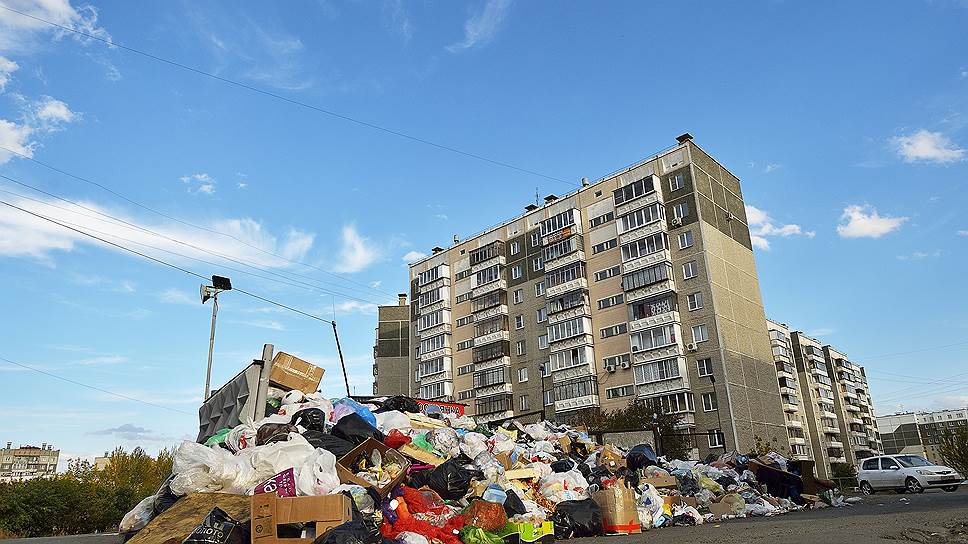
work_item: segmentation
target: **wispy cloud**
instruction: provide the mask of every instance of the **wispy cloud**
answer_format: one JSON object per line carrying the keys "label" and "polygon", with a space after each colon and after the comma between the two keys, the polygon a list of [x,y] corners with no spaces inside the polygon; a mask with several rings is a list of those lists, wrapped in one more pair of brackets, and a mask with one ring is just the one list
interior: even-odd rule
{"label": "wispy cloud", "polygon": [[449,219],[448,215],[440,213],[441,214],[435,214],[434,217],[438,219],[443,220],[445,221]]}
{"label": "wispy cloud", "polygon": [[831,335],[836,333],[836,329],[829,327],[819,327],[808,331],[805,333],[809,336],[817,338]]}
{"label": "wispy cloud", "polygon": [[900,157],[907,163],[924,162],[928,163],[943,164],[959,161],[964,158],[966,151],[955,144],[946,136],[940,132],[933,132],[921,129],[911,134],[894,137],[890,142]]}
{"label": "wispy cloud", "polygon": [[484,46],[491,42],[499,31],[507,16],[512,4],[511,0],[486,0],[483,8],[479,11],[470,15],[464,25],[464,39],[446,47],[449,52],[456,53]]}
{"label": "wispy cloud", "polygon": [[412,250],[403,255],[401,258],[404,262],[408,263],[416,261],[425,258],[427,255],[424,253],[418,251]]}
{"label": "wispy cloud", "polygon": [[413,26],[408,12],[402,0],[384,0],[382,8],[382,17],[384,26],[392,32],[400,36],[405,44],[409,42],[413,34]]}
{"label": "wispy cloud", "polygon": [[159,441],[166,440],[166,437],[148,429],[130,423],[126,423],[117,427],[89,432],[90,435],[103,435],[112,436],[119,439],[127,441]]}
{"label": "wispy cloud", "polygon": [[[39,43],[51,36],[55,39],[70,38],[82,44],[91,43],[91,39],[83,35],[56,28],[37,20],[4,10],[0,10],[0,52],[13,52],[24,54],[32,52]],[[42,1],[14,3],[15,9],[31,15],[86,34],[110,41],[111,37],[107,30],[98,25],[98,9],[91,5],[75,7],[71,5],[69,0],[46,0]]]}
{"label": "wispy cloud", "polygon": [[10,80],[13,73],[19,69],[19,65],[15,62],[5,57],[0,56],[0,93],[4,92],[6,85]]}
{"label": "wispy cloud", "polygon": [[168,304],[195,305],[200,304],[200,298],[197,296],[192,296],[187,292],[174,288],[167,288],[159,293],[158,297],[161,302]]}
{"label": "wispy cloud", "polygon": [[346,314],[351,313],[357,313],[369,315],[373,315],[377,313],[378,304],[361,302],[353,300],[347,300],[336,305],[335,309],[337,312]]}
{"label": "wispy cloud", "polygon": [[336,272],[350,273],[359,272],[374,263],[381,256],[378,248],[370,243],[369,239],[360,235],[355,226],[351,224],[343,227],[342,232],[342,244],[337,261],[333,267]]}
{"label": "wispy cloud", "polygon": [[92,366],[115,365],[127,362],[129,358],[115,354],[113,355],[105,355],[87,358],[76,361],[73,363],[82,366]]}
{"label": "wispy cloud", "polygon": [[230,321],[230,323],[264,329],[278,331],[283,331],[287,329],[282,323],[276,320],[264,319],[257,319],[255,320],[242,320]]}
{"label": "wispy cloud", "polygon": [[775,163],[771,163],[766,165],[763,172],[768,174],[777,170],[781,168],[782,166],[781,164]]}
{"label": "wispy cloud", "polygon": [[183,175],[178,179],[188,187],[188,192],[194,194],[204,194],[211,195],[215,193],[215,186],[217,182],[213,177],[206,173],[197,173],[195,174]]}
{"label": "wispy cloud", "polygon": [[0,118],[0,146],[13,152],[0,149],[0,165],[8,162],[19,155],[27,157],[32,157],[44,138],[56,132],[63,130],[67,124],[77,121],[81,115],[74,111],[64,102],[48,96],[44,96],[35,101],[19,95],[15,97],[20,107],[20,119],[14,121]]}
{"label": "wispy cloud", "polygon": [[897,260],[906,261],[921,260],[929,258],[937,258],[943,256],[943,251],[939,249],[931,252],[915,251],[910,254],[902,255],[896,255]]}
{"label": "wispy cloud", "polygon": [[958,236],[967,237],[968,237],[968,230],[958,230],[957,233]]}
{"label": "wispy cloud", "polygon": [[815,235],[815,231],[803,231],[800,225],[794,224],[776,224],[767,212],[750,205],[746,205],[745,208],[747,217],[747,221],[750,228],[751,240],[752,244],[759,249],[764,250],[770,250],[770,243],[767,237],[786,237],[798,235],[802,235],[812,239]]}
{"label": "wispy cloud", "polygon": [[907,221],[908,217],[881,215],[870,204],[846,206],[841,217],[841,222],[836,229],[839,235],[844,238],[879,238],[897,230]]}

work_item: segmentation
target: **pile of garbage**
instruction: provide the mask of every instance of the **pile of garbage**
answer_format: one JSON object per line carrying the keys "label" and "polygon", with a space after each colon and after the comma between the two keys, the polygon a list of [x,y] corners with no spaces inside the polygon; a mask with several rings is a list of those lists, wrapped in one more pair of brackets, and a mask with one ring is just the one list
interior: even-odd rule
{"label": "pile of garbage", "polygon": [[662,527],[703,524],[713,519],[776,515],[812,505],[818,498],[804,495],[799,477],[787,471],[787,460],[777,454],[755,457],[730,453],[701,462],[660,458],[649,444],[641,444],[626,452],[612,445],[598,445],[583,430],[547,421],[525,425],[511,420],[489,428],[470,417],[451,414],[424,415],[415,399],[398,396],[361,404],[349,397],[331,401],[321,395],[271,389],[268,397],[277,413],[215,433],[203,444],[185,441],[175,451],[173,473],[156,494],[144,499],[121,521],[120,532],[130,538],[187,495],[213,493],[251,497],[250,519],[234,519],[219,508],[195,513],[201,524],[182,542],[220,544],[284,540],[294,537],[318,544],[378,544],[385,538],[405,544],[492,544],[542,541],[609,534],[629,534]]}

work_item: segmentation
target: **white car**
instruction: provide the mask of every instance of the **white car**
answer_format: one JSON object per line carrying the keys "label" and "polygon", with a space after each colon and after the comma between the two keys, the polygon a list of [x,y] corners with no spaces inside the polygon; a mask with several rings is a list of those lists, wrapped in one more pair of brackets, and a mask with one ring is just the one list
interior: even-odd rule
{"label": "white car", "polygon": [[861,491],[867,495],[879,490],[894,490],[899,493],[907,492],[920,493],[929,488],[940,488],[948,492],[956,491],[959,485],[964,483],[964,477],[952,468],[932,464],[922,456],[900,454],[896,455],[881,456],[864,459],[860,464],[857,477]]}

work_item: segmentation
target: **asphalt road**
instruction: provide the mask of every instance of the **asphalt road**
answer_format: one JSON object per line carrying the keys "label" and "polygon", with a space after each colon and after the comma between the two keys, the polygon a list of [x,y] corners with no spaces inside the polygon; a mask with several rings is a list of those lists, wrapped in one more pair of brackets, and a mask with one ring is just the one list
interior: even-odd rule
{"label": "asphalt road", "polygon": [[[912,542],[932,544],[939,543],[968,544],[968,486],[962,486],[958,492],[950,493],[933,490],[917,495],[882,493],[863,498],[861,503],[846,507],[810,510],[769,517],[738,519],[692,527],[676,527],[650,530],[640,535],[600,537],[577,540],[582,544],[665,544],[742,544],[758,542],[828,544],[855,544]],[[118,535],[82,535],[78,536],[7,540],[2,544],[119,544]]]}

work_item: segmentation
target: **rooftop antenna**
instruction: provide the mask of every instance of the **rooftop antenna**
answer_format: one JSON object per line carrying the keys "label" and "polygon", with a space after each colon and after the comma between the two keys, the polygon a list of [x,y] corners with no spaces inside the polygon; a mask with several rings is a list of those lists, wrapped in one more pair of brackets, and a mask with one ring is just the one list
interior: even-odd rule
{"label": "rooftop antenna", "polygon": [[535,195],[534,193],[535,199],[535,205],[538,206],[540,205],[539,189],[537,185],[535,188]]}

